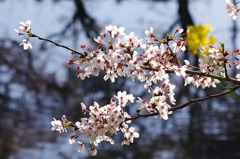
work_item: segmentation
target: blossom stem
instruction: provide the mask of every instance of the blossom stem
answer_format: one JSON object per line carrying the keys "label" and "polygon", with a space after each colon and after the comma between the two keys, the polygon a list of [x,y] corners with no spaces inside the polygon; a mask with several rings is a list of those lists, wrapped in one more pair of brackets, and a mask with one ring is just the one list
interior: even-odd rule
{"label": "blossom stem", "polygon": [[[222,92],[223,93],[214,94],[206,97],[194,99],[191,99],[187,102],[183,104],[173,107],[167,110],[170,111],[174,111],[180,109],[182,109],[186,107],[191,104],[201,101],[204,101],[209,99],[218,97],[226,95],[232,93],[239,88],[240,88],[240,85],[230,88],[230,90]],[[159,114],[158,112],[156,113],[146,114],[140,115],[140,114],[134,117],[128,118],[125,119],[125,121],[131,120],[135,120],[141,117],[146,117],[155,116]]]}
{"label": "blossom stem", "polygon": [[209,99],[218,97],[226,95],[232,93],[239,88],[240,88],[240,85],[237,85],[237,86],[230,88],[230,90],[222,92],[223,93],[214,94],[206,97],[194,99],[192,99],[189,101],[181,105],[170,108],[169,111],[173,111],[184,108],[185,107],[193,103],[199,102],[200,101],[204,101]]}

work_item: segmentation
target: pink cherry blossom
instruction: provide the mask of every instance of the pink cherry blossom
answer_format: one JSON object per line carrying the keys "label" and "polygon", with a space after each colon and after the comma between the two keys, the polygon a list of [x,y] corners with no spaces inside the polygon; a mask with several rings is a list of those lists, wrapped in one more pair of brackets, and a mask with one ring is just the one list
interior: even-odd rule
{"label": "pink cherry blossom", "polygon": [[83,143],[78,141],[79,146],[78,147],[78,151],[81,152],[81,151],[84,152],[85,148],[85,147]]}
{"label": "pink cherry blossom", "polygon": [[18,36],[23,35],[24,35],[24,34],[20,32],[16,29],[13,30],[16,32],[17,32]]}
{"label": "pink cherry blossom", "polygon": [[232,19],[237,21],[238,19],[238,10],[236,10],[235,5],[229,0],[225,0],[227,4],[226,3],[226,7],[227,13],[231,16],[233,16]]}
{"label": "pink cherry blossom", "polygon": [[97,151],[95,147],[93,146],[91,146],[87,149],[89,149],[89,154],[90,152],[91,156],[96,156],[97,155]]}
{"label": "pink cherry blossom", "polygon": [[25,22],[20,22],[19,30],[20,29],[22,31],[27,33],[31,28],[30,29],[31,22],[32,21],[28,20],[24,23]]}
{"label": "pink cherry blossom", "polygon": [[33,49],[32,48],[32,44],[27,40],[25,39],[24,38],[20,44],[21,47],[23,44],[23,49],[26,50],[29,48]]}
{"label": "pink cherry blossom", "polygon": [[104,79],[105,81],[109,79],[110,77],[111,82],[114,83],[115,82],[115,78],[119,77],[113,72],[115,71],[113,71],[109,69],[108,69],[107,73],[104,77]]}
{"label": "pink cherry blossom", "polygon": [[54,130],[59,131],[59,133],[66,131],[68,131],[64,128],[63,127],[62,122],[59,120],[54,119],[56,118],[52,118],[55,120],[51,122],[52,127],[52,131],[56,131]]}

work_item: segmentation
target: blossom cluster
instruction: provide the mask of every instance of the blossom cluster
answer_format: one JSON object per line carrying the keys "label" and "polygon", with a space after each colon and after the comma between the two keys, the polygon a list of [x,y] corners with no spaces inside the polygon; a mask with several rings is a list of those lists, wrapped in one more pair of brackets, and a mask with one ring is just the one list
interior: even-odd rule
{"label": "blossom cluster", "polygon": [[[202,88],[213,86],[214,88],[216,83],[220,83],[217,79],[213,79],[209,77],[201,76],[190,76],[185,72],[192,68],[189,61],[185,60],[182,66],[179,61],[178,53],[182,54],[186,49],[186,41],[181,37],[177,39],[176,35],[182,32],[182,29],[177,29],[174,36],[167,36],[166,40],[161,40],[156,37],[153,32],[153,28],[145,31],[146,35],[146,44],[143,43],[143,39],[138,39],[132,31],[129,35],[125,35],[123,27],[119,28],[110,25],[106,27],[105,32],[101,33],[102,37],[99,36],[95,41],[99,44],[99,48],[93,51],[89,49],[89,47],[85,45],[80,46],[84,49],[85,57],[80,56],[69,61],[68,66],[75,64],[78,65],[77,69],[78,71],[77,76],[83,80],[91,75],[98,76],[100,71],[105,72],[104,80],[110,79],[113,83],[118,76],[129,77],[134,81],[136,77],[141,82],[145,82],[144,88],[146,88],[149,93],[157,92],[159,88],[154,88],[152,84],[157,84],[162,83],[162,85],[170,85],[168,89],[163,89],[160,94],[165,98],[161,98],[161,102],[164,99],[170,99],[171,104],[175,103],[174,95],[173,91],[174,87],[169,81],[169,76],[167,72],[175,73],[178,76],[182,76],[185,80],[185,85],[193,83],[196,87],[202,86]],[[107,50],[103,48],[103,44],[108,44]],[[209,50],[213,57],[216,55],[212,53],[212,50]],[[200,68],[203,64],[200,60]],[[203,69],[199,72],[206,72]],[[165,107],[169,107],[167,103]],[[118,36],[123,35],[123,38]]]}
{"label": "blossom cluster", "polygon": [[[77,76],[81,78],[82,80],[91,75],[98,76],[100,71],[105,71],[104,81],[110,79],[113,83],[118,76],[129,77],[134,81],[136,77],[141,82],[145,82],[144,88],[153,95],[147,100],[143,100],[139,98],[138,103],[141,103],[140,110],[144,109],[151,113],[159,113],[161,118],[168,119],[168,114],[172,113],[167,111],[171,107],[167,102],[168,100],[171,104],[175,104],[174,91],[175,85],[169,82],[169,76],[165,71],[171,71],[178,76],[186,77],[185,71],[190,68],[189,62],[185,59],[185,65],[181,66],[177,57],[176,58],[177,53],[184,53],[186,42],[181,38],[174,40],[174,36],[169,36],[167,40],[159,45],[153,45],[154,43],[158,43],[159,39],[153,34],[153,28],[145,31],[147,44],[143,44],[143,39],[138,39],[132,31],[129,35],[125,35],[123,27],[118,28],[110,25],[106,27],[105,32],[101,33],[102,37],[95,38],[95,41],[99,44],[99,48],[94,51],[90,50],[88,46],[84,45],[80,47],[84,49],[85,57],[80,56],[74,59],[70,60],[68,66],[74,64],[78,65],[77,69],[78,71]],[[172,50],[168,45],[166,50],[163,43],[167,44],[172,39]],[[180,34],[184,30],[178,29],[174,34]],[[103,47],[104,43],[109,45],[105,51]],[[153,84],[158,84],[160,83],[162,87],[154,87]],[[122,35],[124,37],[118,37]]]}
{"label": "blossom cluster", "polygon": [[[107,141],[114,145],[114,141],[112,138],[114,134],[121,130],[122,133],[124,133],[124,139],[121,145],[128,145],[134,141],[134,138],[139,138],[139,133],[135,132],[135,128],[131,127],[129,129],[128,123],[130,123],[130,120],[125,122],[125,119],[132,117],[128,113],[123,111],[123,108],[128,104],[134,102],[134,98],[132,94],[128,94],[124,91],[125,92],[119,92],[115,98],[116,99],[112,98],[110,104],[100,107],[98,103],[94,101],[94,105],[89,107],[88,111],[84,103],[81,103],[82,111],[84,114],[88,113],[90,117],[86,118],[81,118],[81,122],[79,121],[74,124],[72,122],[68,122],[65,116],[62,117],[62,121],[54,119],[51,124],[52,124],[52,130],[60,131],[60,133],[66,131],[66,128],[70,127],[74,127],[74,135],[70,136],[69,142],[70,144],[75,143],[75,140],[84,134],[85,138],[90,140],[90,144],[89,151],[92,156],[96,155],[97,151],[95,147],[102,141]],[[79,151],[84,151],[85,143],[78,141],[79,145]]]}
{"label": "blossom cluster", "polygon": [[238,15],[239,17],[238,12],[240,11],[235,8],[236,4],[240,3],[238,2],[234,4],[229,0],[225,0],[227,4],[226,7],[227,12],[231,17],[232,15],[232,19],[237,21],[238,19]]}
{"label": "blossom cluster", "polygon": [[[31,26],[31,22],[32,21],[28,20],[24,23],[25,22],[20,22],[19,30],[23,32],[19,32],[16,28],[15,30],[18,34],[19,35],[28,35],[28,37],[31,32],[31,29],[30,24]],[[28,50],[26,49],[31,48],[32,50],[32,45],[29,41],[29,37],[28,39],[23,39],[21,43],[20,44],[21,47],[23,45],[24,50]]]}
{"label": "blossom cluster", "polygon": [[[201,55],[199,59],[199,67],[200,71],[205,73],[212,74],[216,73],[217,72],[221,75],[219,76],[226,78],[228,75],[227,68],[233,68],[234,64],[237,67],[235,68],[240,69],[240,65],[238,65],[236,64],[240,61],[239,54],[240,54],[239,50],[235,50],[230,52],[228,51],[224,51],[224,45],[225,44],[221,43],[222,47],[218,48],[211,46],[206,47],[201,50]],[[208,81],[202,82],[201,81],[201,85],[204,89],[206,86],[206,82],[210,83],[214,81],[214,83],[219,83],[221,82],[219,80],[207,77],[203,77]],[[240,74],[236,74],[236,79],[240,81]],[[216,85],[214,84],[211,86],[216,87]]]}

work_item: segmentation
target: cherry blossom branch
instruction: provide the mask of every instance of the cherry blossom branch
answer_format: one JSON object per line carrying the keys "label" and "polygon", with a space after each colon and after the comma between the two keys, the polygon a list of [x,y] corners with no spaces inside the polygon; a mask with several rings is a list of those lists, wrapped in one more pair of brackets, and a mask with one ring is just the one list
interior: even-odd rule
{"label": "cherry blossom branch", "polygon": [[[224,65],[225,71],[225,73],[226,77],[222,77],[208,73],[201,72],[188,70],[185,71],[186,73],[194,75],[206,76],[209,77],[223,81],[228,81],[233,83],[240,84],[240,81],[237,80],[229,77],[227,73],[226,63],[226,61]],[[31,34],[31,37],[35,37],[39,39],[40,40],[47,41],[56,45],[57,46],[64,48],[73,52],[74,53],[75,53],[81,56],[81,57],[85,57],[87,56],[83,54],[64,45],[59,44],[51,40],[44,38],[38,36],[34,34]],[[153,68],[141,67],[143,69],[155,71],[159,71],[158,70]],[[165,70],[166,73],[174,73],[174,71],[170,70]],[[171,48],[169,47],[171,52],[172,52]]]}
{"label": "cherry blossom branch", "polygon": [[[191,99],[187,102],[178,106],[173,107],[168,109],[168,111],[174,111],[180,109],[182,109],[186,107],[191,104],[201,101],[204,101],[209,99],[218,97],[226,95],[232,93],[239,88],[240,88],[240,85],[236,86],[231,88],[229,88],[229,91],[225,91],[221,93],[216,94],[201,98],[193,99]],[[147,117],[160,115],[159,114],[157,111],[156,113],[146,114],[142,114],[144,115],[138,114],[137,116],[129,118],[126,118],[125,121],[131,120],[135,120],[142,117]]]}
{"label": "cherry blossom branch", "polygon": [[[186,73],[194,75],[206,76],[209,77],[223,81],[228,81],[233,83],[240,84],[240,81],[237,80],[229,77],[227,73],[226,63],[226,61],[224,65],[225,71],[225,73],[226,77],[222,77],[208,73],[201,72],[188,70],[185,71]],[[87,56],[83,54],[64,45],[59,44],[51,40],[45,38],[39,37],[39,36],[32,33],[31,32],[31,37],[35,37],[39,39],[40,40],[46,41],[54,44],[57,46],[64,48],[71,51],[76,54],[80,55],[81,57],[85,57]],[[140,67],[143,69],[155,71],[159,71],[157,69],[145,67]],[[170,70],[165,70],[166,73],[174,73],[174,71]],[[172,54],[172,51],[170,47],[168,46],[169,49]]]}
{"label": "cherry blossom branch", "polygon": [[[135,120],[141,117],[159,116],[166,121],[169,114],[176,110],[184,108],[193,103],[207,100],[229,94],[240,88],[240,74],[236,74],[236,79],[229,77],[227,73],[227,63],[230,67],[229,58],[234,56],[235,60],[232,62],[235,66],[240,59],[234,53],[240,54],[240,51],[224,52],[224,44],[222,43],[220,48],[213,46],[215,40],[212,36],[212,42],[202,38],[203,47],[205,51],[200,50],[201,56],[199,59],[199,67],[193,67],[188,60],[184,60],[185,65],[181,65],[180,60],[177,55],[186,51],[185,46],[187,42],[182,36],[183,29],[177,29],[173,36],[167,35],[166,40],[158,39],[153,33],[153,28],[145,31],[147,44],[143,44],[143,40],[136,37],[132,31],[128,36],[124,32],[124,28],[110,25],[106,27],[105,31],[99,37],[94,39],[99,45],[98,50],[92,51],[87,45],[81,45],[81,48],[86,50],[82,53],[78,52],[70,48],[45,38],[40,37],[32,33],[30,26],[31,22],[29,19],[26,23],[20,22],[20,30],[26,33],[21,33],[15,30],[19,35],[27,35],[30,37],[36,37],[40,40],[46,41],[71,51],[74,55],[78,53],[79,57],[69,60],[68,65],[69,67],[74,64],[78,65],[77,70],[77,76],[83,80],[90,77],[91,75],[98,76],[101,70],[107,74],[102,78],[106,80],[110,79],[113,84],[118,76],[131,77],[133,81],[135,77],[141,82],[145,82],[144,88],[152,95],[144,100],[138,97],[137,103],[140,103],[140,107],[137,111],[137,116],[132,117],[123,109],[127,104],[134,103],[135,97],[125,91],[117,93],[111,100],[109,104],[101,107],[96,101],[88,110],[84,103],[81,104],[83,114],[89,113],[89,118],[81,118],[81,120],[74,123],[66,119],[65,114],[62,118],[62,122],[55,119],[51,122],[53,131],[66,132],[68,127],[73,127],[74,135],[70,136],[69,143],[72,144],[81,135],[90,140],[89,153],[94,156],[97,152],[95,147],[102,141],[108,141],[112,144],[114,143],[112,136],[120,130],[124,135],[124,140],[121,145],[133,143],[133,139],[140,137],[133,127],[129,127],[130,120]],[[170,82],[169,74],[174,74],[177,76],[182,76],[185,80],[184,86],[191,84],[197,87],[201,86],[203,89],[210,86],[215,87],[221,81],[225,81],[233,83],[238,85],[231,88],[226,88],[224,92],[207,96],[203,98],[191,99],[186,103],[173,107],[168,104],[175,104],[176,100],[174,90],[176,86]],[[192,32],[188,32],[188,40],[193,41],[201,37],[203,32],[208,36],[209,26],[204,26],[200,25],[195,27],[191,27]],[[193,54],[199,53],[199,43],[189,43],[189,49],[191,45]],[[33,47],[27,38],[23,40],[21,44],[25,50]],[[79,142],[79,151],[84,151],[84,143]],[[101,49],[104,43],[109,45],[106,49]],[[149,114],[140,114],[141,110],[147,111]],[[139,53],[136,49],[143,49],[144,53]],[[235,67],[240,70],[240,64]],[[153,84],[157,84],[157,87],[152,87]],[[209,44],[206,47],[205,43]]]}

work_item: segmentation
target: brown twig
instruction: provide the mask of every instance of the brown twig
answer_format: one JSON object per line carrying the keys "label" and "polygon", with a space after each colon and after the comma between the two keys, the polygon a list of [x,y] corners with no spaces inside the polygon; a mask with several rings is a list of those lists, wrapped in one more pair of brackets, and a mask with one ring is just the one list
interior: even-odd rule
{"label": "brown twig", "polygon": [[[240,88],[240,85],[233,87],[228,90],[229,91],[224,91],[224,92],[208,96],[203,98],[191,99],[187,102],[181,105],[176,106],[169,109],[167,110],[169,111],[173,111],[184,108],[193,103],[199,102],[200,101],[204,101],[209,99],[218,97],[228,94],[233,93],[236,89]],[[131,120],[135,120],[141,117],[146,117],[155,116],[159,114],[158,112],[154,113],[141,115],[140,114],[134,117],[128,118],[127,117],[125,121]]]}
{"label": "brown twig", "polygon": [[193,103],[206,100],[213,98],[219,97],[227,94],[233,93],[236,89],[240,88],[240,85],[236,86],[231,88],[227,91],[220,93],[216,94],[201,98],[195,99],[189,99],[191,100],[181,105],[170,108],[169,111],[173,111],[184,108],[185,107]]}
{"label": "brown twig", "polygon": [[46,41],[54,44],[57,46],[64,48],[71,51],[72,52],[79,55],[83,57],[85,57],[85,55],[79,52],[68,47],[64,45],[59,44],[51,40],[44,38],[38,36],[34,34],[31,34],[31,37],[35,37],[39,39],[40,40]]}

